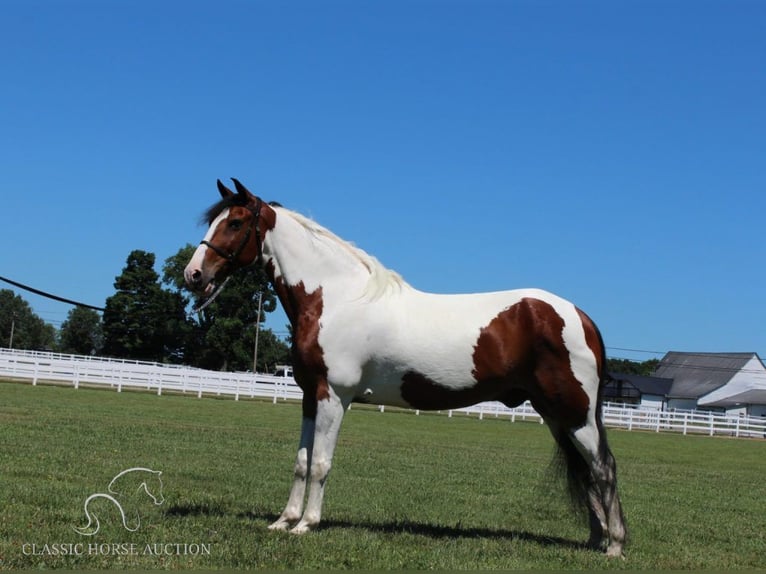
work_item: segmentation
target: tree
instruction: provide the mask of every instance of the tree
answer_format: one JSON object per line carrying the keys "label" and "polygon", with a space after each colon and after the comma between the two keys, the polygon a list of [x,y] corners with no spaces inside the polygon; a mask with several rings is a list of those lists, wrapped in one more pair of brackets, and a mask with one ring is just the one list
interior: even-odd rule
{"label": "tree", "polygon": [[0,346],[6,346],[19,349],[40,350],[50,349],[54,345],[56,329],[34,313],[28,303],[20,296],[8,289],[1,289],[0,294]]}
{"label": "tree", "polygon": [[[262,293],[260,322],[264,322],[266,314],[275,310],[277,300],[263,269],[257,266],[250,266],[234,273],[215,301],[196,316],[186,342],[184,355],[187,363],[204,368],[226,370],[243,370],[252,369],[256,323],[258,319],[258,294]],[[188,304],[190,300],[182,272],[194,253],[195,247],[187,244],[175,255],[167,259],[163,268],[163,282],[171,287]],[[258,370],[263,372],[277,363],[289,362],[289,350],[286,344],[273,334],[270,330],[261,328],[259,336]]]}
{"label": "tree", "polygon": [[98,353],[103,345],[103,331],[101,317],[96,311],[82,307],[74,307],[68,314],[66,320],[62,323],[59,333],[59,342],[58,346],[59,352],[84,355],[89,355]]}
{"label": "tree", "polygon": [[104,341],[103,353],[112,356],[162,362],[178,362],[182,357],[183,336],[185,323],[184,300],[177,294],[163,290],[159,282],[159,276],[154,270],[155,254],[135,249],[128,257],[126,266],[114,282],[117,293],[107,299],[103,319]]}
{"label": "tree", "polygon": [[651,376],[656,369],[660,361],[656,359],[652,359],[642,362],[625,359],[608,358],[607,361],[607,370],[612,373],[633,374],[647,376]]}

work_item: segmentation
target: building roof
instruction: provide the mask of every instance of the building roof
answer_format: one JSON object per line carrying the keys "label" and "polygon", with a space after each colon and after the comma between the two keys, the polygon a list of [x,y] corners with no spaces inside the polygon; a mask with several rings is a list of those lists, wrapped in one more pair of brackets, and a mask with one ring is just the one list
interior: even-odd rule
{"label": "building roof", "polygon": [[653,375],[657,377],[674,379],[668,395],[669,398],[685,398],[696,399],[713,391],[728,383],[756,354],[752,353],[700,353],[668,352],[658,365]]}
{"label": "building roof", "polygon": [[673,382],[672,379],[650,376],[622,373],[610,373],[613,379],[605,388],[604,393],[605,398],[622,398],[639,397],[643,395],[655,395],[664,397],[670,389]]}
{"label": "building roof", "polygon": [[766,404],[766,390],[762,389],[753,389],[738,394],[723,398],[719,400],[709,403],[705,403],[704,407],[720,407],[727,408],[739,406],[756,405],[762,405]]}

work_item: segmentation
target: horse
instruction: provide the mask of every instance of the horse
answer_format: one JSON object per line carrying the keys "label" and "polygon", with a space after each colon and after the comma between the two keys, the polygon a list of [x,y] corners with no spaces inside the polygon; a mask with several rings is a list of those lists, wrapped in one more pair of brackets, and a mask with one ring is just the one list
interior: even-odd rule
{"label": "horse", "polygon": [[624,556],[626,529],[616,481],[616,464],[602,424],[602,390],[607,380],[604,340],[591,318],[571,303],[539,288],[468,294],[435,294],[418,291],[370,255],[311,220],[276,203],[266,203],[234,178],[235,192],[217,180],[221,199],[204,214],[209,228],[184,271],[185,283],[205,303],[212,301],[230,275],[239,269],[252,264],[262,265],[292,327],[292,355],[295,380],[303,391],[300,439],[288,501],[280,517],[268,528],[302,534],[319,526],[324,493],[343,416],[352,401],[425,410],[455,409],[486,401],[499,401],[511,408],[529,400],[548,425],[565,465],[570,493],[588,513],[590,530],[589,546],[612,556]]}
{"label": "horse", "polygon": [[[105,500],[114,504],[120,515],[123,527],[130,532],[136,532],[140,527],[140,516],[138,510],[139,496],[142,491],[158,506],[164,503],[164,497],[162,491],[163,484],[161,478],[163,472],[141,467],[137,467],[123,470],[112,479],[107,487],[108,493],[95,493],[86,498],[84,505],[84,511],[88,522],[85,526],[72,528],[79,534],[86,536],[92,536],[99,532],[100,526],[99,517],[88,508],[94,500]],[[133,508],[136,520],[129,525],[125,509],[126,504]]]}

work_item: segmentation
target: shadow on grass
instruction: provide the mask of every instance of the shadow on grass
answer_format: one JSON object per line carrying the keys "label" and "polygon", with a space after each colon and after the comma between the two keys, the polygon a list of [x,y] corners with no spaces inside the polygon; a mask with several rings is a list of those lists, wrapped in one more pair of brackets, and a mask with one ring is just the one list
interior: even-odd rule
{"label": "shadow on grass", "polygon": [[[389,534],[404,533],[427,537],[433,539],[452,538],[499,539],[515,540],[534,543],[542,547],[555,547],[582,550],[591,549],[586,543],[553,536],[545,536],[524,531],[463,526],[459,523],[453,526],[430,524],[405,520],[385,521],[387,522],[353,521],[328,518],[322,520],[319,529],[365,529],[372,532]],[[280,516],[271,512],[262,512],[254,511],[233,513],[222,507],[205,504],[197,504],[185,505],[181,504],[170,507],[164,512],[168,516],[178,517],[195,516],[220,516],[233,515],[240,519],[265,522],[269,524],[277,520]]]}

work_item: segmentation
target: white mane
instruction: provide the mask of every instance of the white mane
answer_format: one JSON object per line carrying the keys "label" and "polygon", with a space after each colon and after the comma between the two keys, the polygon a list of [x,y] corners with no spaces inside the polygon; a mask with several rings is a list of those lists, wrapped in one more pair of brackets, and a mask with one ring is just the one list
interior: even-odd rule
{"label": "white mane", "polygon": [[357,247],[352,243],[342,239],[329,230],[301,214],[283,207],[278,208],[280,214],[288,215],[299,224],[316,239],[327,242],[336,247],[340,247],[345,252],[364,266],[370,274],[370,278],[363,294],[364,297],[374,300],[382,296],[390,289],[400,290],[407,285],[403,279],[398,273],[383,266],[378,259]]}

